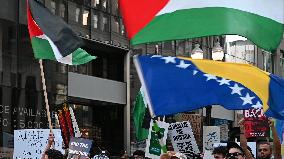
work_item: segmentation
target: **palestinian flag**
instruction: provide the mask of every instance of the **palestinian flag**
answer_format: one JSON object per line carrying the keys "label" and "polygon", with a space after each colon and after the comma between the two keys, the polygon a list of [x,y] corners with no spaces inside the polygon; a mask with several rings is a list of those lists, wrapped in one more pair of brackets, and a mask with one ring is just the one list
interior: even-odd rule
{"label": "palestinian flag", "polygon": [[35,58],[40,59],[45,59],[56,60],[59,62],[71,65],[78,65],[86,63],[96,58],[96,57],[90,55],[84,50],[80,48],[83,44],[82,40],[81,40],[71,28],[71,27],[66,24],[63,19],[59,17],[54,15],[46,8],[40,3],[35,0],[27,0],[27,11],[28,27],[33,49]]}
{"label": "palestinian flag", "polygon": [[132,44],[139,44],[151,42],[156,42],[170,40],[175,40],[218,35],[239,35],[247,38],[260,47],[268,51],[276,50],[283,37],[284,23],[284,0],[261,0],[237,0],[233,1],[225,0],[157,0],[120,0],[120,6],[127,32]]}
{"label": "palestinian flag", "polygon": [[147,139],[149,132],[151,118],[149,110],[147,107],[146,101],[144,100],[144,96],[142,91],[140,88],[140,90],[136,97],[134,109],[133,113],[134,125],[135,125],[136,139],[139,141]]}

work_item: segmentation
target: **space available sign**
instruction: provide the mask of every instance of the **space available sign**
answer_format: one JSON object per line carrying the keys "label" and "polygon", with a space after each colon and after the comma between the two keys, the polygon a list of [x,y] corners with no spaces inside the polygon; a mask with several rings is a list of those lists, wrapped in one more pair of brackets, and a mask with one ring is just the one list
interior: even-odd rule
{"label": "space available sign", "polygon": [[[41,159],[41,156],[48,142],[48,138],[50,131],[50,129],[24,129],[20,130],[14,130],[14,150],[13,159]],[[54,149],[61,151],[64,155],[64,152],[62,148],[62,143],[63,141],[61,135],[61,130],[59,129],[53,129],[55,145],[54,143]]]}
{"label": "space available sign", "polygon": [[244,119],[245,135],[247,138],[256,137],[268,137],[269,135],[269,130],[268,119],[264,114],[262,109],[251,109],[247,110],[244,110]]}
{"label": "space available sign", "polygon": [[86,139],[82,138],[78,138],[75,137],[71,138],[69,143],[68,158],[72,158],[75,155],[79,155],[80,157],[80,159],[85,159],[90,156],[90,152],[92,148],[93,141],[91,140]]}
{"label": "space available sign", "polygon": [[194,157],[194,154],[198,154],[199,152],[198,146],[197,146],[190,123],[187,121],[183,121],[185,122],[178,122],[170,124],[169,129],[169,136],[170,136],[173,147],[176,152],[179,152],[184,154],[191,158]]}

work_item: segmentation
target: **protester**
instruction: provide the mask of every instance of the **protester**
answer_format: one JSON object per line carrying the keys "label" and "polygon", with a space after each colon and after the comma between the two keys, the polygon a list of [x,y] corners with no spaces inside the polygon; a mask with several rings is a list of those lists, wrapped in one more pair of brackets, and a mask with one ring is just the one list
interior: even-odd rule
{"label": "protester", "polygon": [[215,148],[214,149],[212,153],[212,154],[214,157],[214,159],[224,159],[226,156],[227,151],[227,147],[225,146],[219,146]]}
{"label": "protester", "polygon": [[271,119],[269,119],[268,122],[271,129],[272,134],[273,138],[273,146],[274,150],[273,152],[272,145],[268,142],[260,142],[258,143],[257,152],[257,158],[260,159],[272,159],[272,158],[274,154],[274,159],[281,159],[281,146],[279,138],[277,134],[277,133],[276,129],[274,125],[274,121]]}
{"label": "protester", "polygon": [[42,155],[41,159],[63,159],[63,155],[60,151],[53,149],[51,149],[51,147],[54,142],[54,137],[53,133],[50,133],[48,139],[48,144],[47,144],[45,149]]}
{"label": "protester", "polygon": [[226,155],[226,159],[247,159],[244,154],[244,150],[236,143],[234,142],[230,142],[227,144],[227,148],[228,150]]}
{"label": "protester", "polygon": [[144,159],[145,157],[145,152],[141,150],[136,150],[133,154],[132,159]]}

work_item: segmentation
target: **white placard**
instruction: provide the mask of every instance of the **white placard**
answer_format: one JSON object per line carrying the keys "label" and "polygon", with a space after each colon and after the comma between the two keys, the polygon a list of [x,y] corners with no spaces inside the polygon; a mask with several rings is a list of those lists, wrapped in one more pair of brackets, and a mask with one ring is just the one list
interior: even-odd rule
{"label": "white placard", "polygon": [[198,154],[199,152],[198,146],[197,146],[190,123],[187,121],[183,121],[185,122],[178,122],[170,124],[169,128],[169,132],[173,146],[175,152],[179,152],[184,154],[190,157],[194,157],[194,154]]}
{"label": "white placard", "polygon": [[[167,152],[163,152],[161,148],[166,146],[166,142],[168,131],[169,124],[164,122],[158,121],[154,121],[158,124],[156,126],[154,125],[153,120],[151,120],[149,132],[148,139],[146,140],[146,144],[145,157],[148,157],[152,159],[160,159],[160,155]],[[158,129],[158,131],[154,131],[157,130]],[[158,128],[157,127],[158,125]]]}
{"label": "white placard", "polygon": [[[40,159],[42,154],[45,149],[48,142],[48,138],[50,131],[50,129],[22,129],[20,130],[14,130],[14,150],[13,159]],[[55,139],[54,149],[61,151],[63,155],[65,153],[64,152],[62,148],[62,142],[63,142],[60,129],[52,129],[55,137],[54,141]]]}
{"label": "white placard", "polygon": [[213,149],[213,144],[216,143],[220,143],[220,127],[216,126],[203,126],[203,146],[204,150],[207,150],[212,151]]}

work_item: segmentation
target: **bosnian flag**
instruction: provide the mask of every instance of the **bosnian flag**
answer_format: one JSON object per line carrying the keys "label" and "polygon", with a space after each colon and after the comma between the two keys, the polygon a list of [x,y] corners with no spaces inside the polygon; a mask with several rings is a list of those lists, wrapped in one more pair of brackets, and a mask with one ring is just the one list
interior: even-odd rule
{"label": "bosnian flag", "polygon": [[82,40],[81,40],[71,28],[71,27],[66,24],[63,19],[59,17],[54,15],[46,8],[40,3],[35,0],[27,0],[27,11],[28,27],[35,58],[40,59],[46,59],[55,60],[59,62],[71,65],[78,65],[86,63],[96,58],[95,56],[91,56],[84,50],[80,48],[83,44]]}
{"label": "bosnian flag", "polygon": [[119,0],[121,11],[129,38],[131,39],[132,44],[137,44],[170,40],[176,40],[218,35],[239,35],[247,38],[260,47],[268,51],[276,50],[283,37],[284,23],[284,0],[199,0]]}

